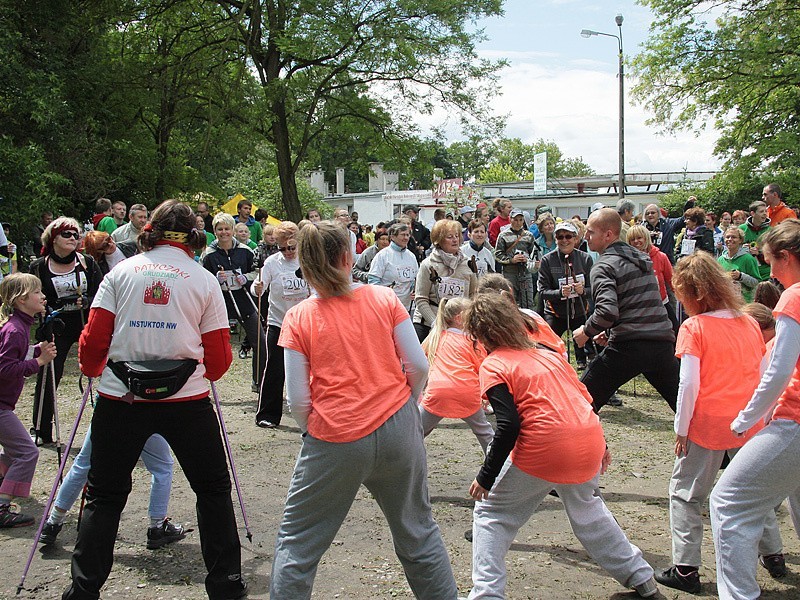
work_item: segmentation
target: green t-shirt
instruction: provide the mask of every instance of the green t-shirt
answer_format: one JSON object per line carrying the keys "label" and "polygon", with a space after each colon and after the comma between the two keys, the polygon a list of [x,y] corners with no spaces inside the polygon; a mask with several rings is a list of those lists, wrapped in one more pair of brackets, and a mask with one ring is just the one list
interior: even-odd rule
{"label": "green t-shirt", "polygon": [[117,228],[116,221],[111,216],[107,216],[100,220],[96,228],[97,231],[101,231],[110,234],[114,232]]}

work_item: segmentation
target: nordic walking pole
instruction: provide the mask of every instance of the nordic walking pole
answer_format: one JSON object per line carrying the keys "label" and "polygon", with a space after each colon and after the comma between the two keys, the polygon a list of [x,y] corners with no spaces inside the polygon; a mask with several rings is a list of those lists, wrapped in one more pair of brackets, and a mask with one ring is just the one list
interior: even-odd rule
{"label": "nordic walking pole", "polygon": [[235,465],[227,430],[222,412],[221,405],[215,384],[212,380],[210,384],[220,422],[225,448],[231,468],[233,478],[241,510],[246,532],[246,536],[252,544],[252,536],[242,494],[237,471]]}
{"label": "nordic walking pole", "polygon": [[83,395],[81,403],[71,432],[67,442],[66,451],[61,458],[59,465],[59,471],[57,476],[54,481],[39,525],[20,581],[17,587],[16,594],[19,595],[23,588],[25,580],[32,562],[33,557],[39,542],[43,528],[52,508],[58,486],[63,474],[66,465],[66,461],[72,447],[76,433],[86,406],[87,401],[91,394],[93,378],[89,378],[86,390]]}
{"label": "nordic walking pole", "polygon": [[53,397],[53,407],[54,423],[56,438],[56,449],[59,465],[62,461],[62,451],[60,433],[60,429],[58,409],[56,384],[55,369],[52,360],[49,364],[52,377],[51,381]]}
{"label": "nordic walking pole", "polygon": [[[257,297],[258,300],[256,308],[258,318],[259,330],[263,329],[261,314],[261,309],[263,290],[263,286]],[[256,359],[257,369],[261,369],[260,356],[261,342],[259,338],[256,342]],[[261,282],[261,269],[258,269],[254,284],[257,284]],[[263,383],[263,372],[261,377],[259,379],[259,389],[258,393],[260,394]],[[266,344],[266,331],[264,331],[265,342]]]}

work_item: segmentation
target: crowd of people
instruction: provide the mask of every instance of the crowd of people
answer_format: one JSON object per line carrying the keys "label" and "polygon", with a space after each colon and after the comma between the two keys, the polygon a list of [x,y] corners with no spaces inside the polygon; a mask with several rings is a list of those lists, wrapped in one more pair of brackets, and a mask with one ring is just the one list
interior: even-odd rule
{"label": "crowd of people", "polygon": [[[256,427],[280,427],[285,399],[304,436],[277,537],[270,581],[271,598],[310,598],[317,565],[330,545],[362,484],[371,492],[390,525],[397,555],[416,598],[454,599],[459,595],[428,494],[425,441],[442,419],[463,419],[476,436],[485,458],[467,492],[474,499],[472,599],[505,597],[505,556],[517,532],[549,492],[558,495],[577,537],[595,561],[622,585],[647,598],[657,593],[657,583],[695,594],[701,589],[702,507],[710,501],[720,598],[757,599],[756,567],[760,562],[776,579],[787,572],[775,510],[787,497],[795,523],[800,523],[800,496],[793,475],[800,472],[800,337],[800,223],[773,183],[748,207],[750,216],[708,213],[689,197],[680,216],[670,218],[653,203],[637,219],[632,201],[593,206],[588,219],[559,217],[545,204],[531,215],[502,198],[448,215],[441,209],[429,227],[419,222],[419,207],[409,206],[395,220],[362,227],[356,214],[338,208],[328,222],[314,209],[300,223],[267,224],[267,212],[242,199],[235,216],[168,200],[149,213],[145,206],[98,200],[90,232],[70,217],[42,217],[39,255],[26,274],[9,269],[0,285],[0,447],[0,529],[32,525],[34,518],[11,509],[11,499],[29,495],[41,444],[60,443],[57,392],[68,353],[77,342],[81,373],[99,380],[91,427],[46,519],[39,542],[52,545],[85,484],[87,501],[72,560],[72,580],[62,598],[97,598],[110,571],[120,514],[131,488],[130,473],[140,455],[153,477],[146,546],[156,548],[184,539],[188,530],[168,518],[174,452],[197,497],[198,521],[210,599],[246,596],[225,448],[207,383],[220,379],[232,364],[231,328],[240,326],[244,339],[238,356],[251,359],[251,388],[257,396]],[[656,572],[622,530],[596,490],[611,458],[598,414],[606,404],[621,406],[614,392],[642,374],[675,412],[675,468],[668,488],[673,564]],[[37,373],[30,431],[14,412],[25,378]],[[359,385],[365,372],[382,373],[369,390]],[[0,253],[10,261],[16,248],[1,236]],[[370,331],[371,352],[362,352],[365,331]],[[28,344],[38,317],[37,345]]]}

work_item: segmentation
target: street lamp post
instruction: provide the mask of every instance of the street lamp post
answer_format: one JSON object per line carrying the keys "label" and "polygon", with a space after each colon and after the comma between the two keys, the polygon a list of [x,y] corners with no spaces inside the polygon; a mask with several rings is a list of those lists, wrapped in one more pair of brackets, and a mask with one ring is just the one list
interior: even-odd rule
{"label": "street lamp post", "polygon": [[618,135],[619,153],[618,160],[619,164],[618,185],[618,190],[619,198],[625,198],[624,144],[624,62],[622,32],[622,26],[624,18],[622,14],[617,14],[615,18],[615,22],[618,27],[619,35],[611,34],[592,30],[584,29],[580,32],[582,37],[587,38],[594,36],[603,36],[616,38],[618,42],[618,48],[619,70],[618,74],[619,82],[619,130]]}

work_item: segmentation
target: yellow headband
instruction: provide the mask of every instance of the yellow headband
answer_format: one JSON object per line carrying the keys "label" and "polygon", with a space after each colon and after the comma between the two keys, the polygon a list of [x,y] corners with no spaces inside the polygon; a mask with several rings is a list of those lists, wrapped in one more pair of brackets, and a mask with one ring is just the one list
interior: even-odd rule
{"label": "yellow headband", "polygon": [[184,243],[184,244],[188,242],[189,234],[184,232],[168,231],[163,231],[163,238],[166,240],[179,243]]}

